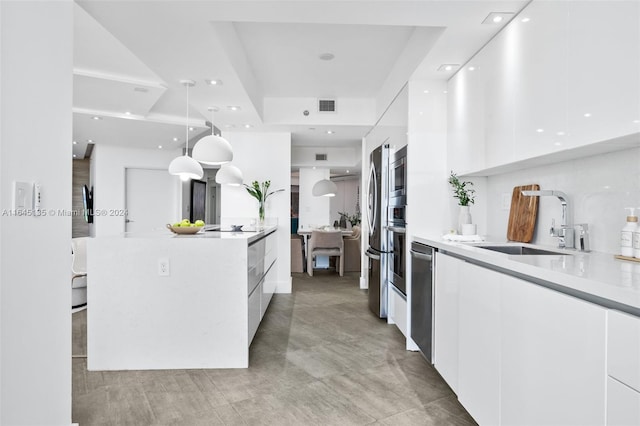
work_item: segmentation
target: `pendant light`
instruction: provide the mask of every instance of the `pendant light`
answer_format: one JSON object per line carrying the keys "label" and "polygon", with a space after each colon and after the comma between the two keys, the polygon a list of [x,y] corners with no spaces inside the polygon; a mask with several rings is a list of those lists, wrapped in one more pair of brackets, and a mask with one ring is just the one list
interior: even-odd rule
{"label": "pendant light", "polygon": [[195,82],[191,80],[182,80],[179,82],[187,88],[187,112],[186,135],[185,139],[186,145],[184,155],[175,158],[170,164],[168,170],[170,174],[179,176],[182,181],[187,181],[190,179],[198,179],[202,178],[204,173],[201,165],[195,160],[188,155],[189,127],[189,88],[194,86]]}
{"label": "pendant light", "polygon": [[334,182],[324,179],[319,181],[313,186],[312,191],[313,196],[321,196],[334,197],[337,192],[337,186]]}
{"label": "pendant light", "polygon": [[223,185],[238,186],[243,185],[243,175],[240,169],[235,166],[231,164],[227,163],[222,165],[216,174],[215,179],[216,183]]}
{"label": "pendant light", "polygon": [[194,146],[192,154],[194,159],[204,164],[211,165],[219,165],[227,163],[233,160],[233,152],[230,143],[225,139],[214,134],[213,113],[215,110],[214,106],[207,109],[212,112],[212,119],[211,123],[212,127],[212,134],[200,139]]}

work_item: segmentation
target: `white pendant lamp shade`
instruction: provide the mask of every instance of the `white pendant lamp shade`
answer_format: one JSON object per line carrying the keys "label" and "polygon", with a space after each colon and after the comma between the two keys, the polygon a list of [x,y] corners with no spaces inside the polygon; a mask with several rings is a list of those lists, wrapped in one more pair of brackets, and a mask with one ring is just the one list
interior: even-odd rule
{"label": "white pendant lamp shade", "polygon": [[213,135],[208,135],[198,141],[193,148],[192,155],[194,159],[204,164],[211,165],[219,165],[227,163],[233,160],[233,153],[231,145],[227,140],[219,136]]}
{"label": "white pendant lamp shade", "polygon": [[195,82],[191,80],[181,80],[180,83],[186,87],[187,97],[186,125],[185,130],[185,154],[175,158],[171,162],[168,170],[170,174],[179,176],[181,180],[186,181],[190,179],[199,179],[203,177],[204,173],[202,166],[195,160],[188,155],[189,129],[189,88],[194,86]]}
{"label": "white pendant lamp shade", "polygon": [[204,173],[202,166],[195,160],[187,155],[182,155],[172,160],[169,166],[169,173],[173,175],[178,175],[182,181],[186,181],[190,179],[201,179]]}
{"label": "white pendant lamp shade", "polygon": [[243,175],[240,169],[233,165],[229,164],[225,164],[217,171],[215,179],[217,183],[223,185],[240,186],[243,182]]}
{"label": "white pendant lamp shade", "polygon": [[311,192],[315,196],[323,196],[332,197],[336,195],[337,191],[337,185],[331,181],[326,179],[318,181],[313,187]]}

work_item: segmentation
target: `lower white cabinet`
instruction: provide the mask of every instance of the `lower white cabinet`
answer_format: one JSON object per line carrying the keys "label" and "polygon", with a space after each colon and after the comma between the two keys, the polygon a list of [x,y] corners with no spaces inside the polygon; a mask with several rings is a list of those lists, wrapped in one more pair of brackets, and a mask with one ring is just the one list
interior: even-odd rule
{"label": "lower white cabinet", "polygon": [[433,361],[435,367],[454,392],[458,393],[458,310],[459,288],[459,272],[464,261],[452,257],[436,251],[435,269],[434,312],[434,348]]}
{"label": "lower white cabinet", "polygon": [[262,317],[261,312],[261,297],[263,284],[261,281],[256,287],[253,291],[248,298],[248,341],[250,345],[260,323]]}
{"label": "lower white cabinet", "polygon": [[610,309],[608,313],[607,334],[607,372],[608,376],[607,383],[607,425],[611,426],[634,425],[640,425],[640,318]]}
{"label": "lower white cabinet", "polygon": [[596,305],[508,275],[502,275],[501,296],[501,325],[502,331],[501,354],[501,423],[505,425],[603,425],[605,420],[605,385],[606,309]]}
{"label": "lower white cabinet", "polygon": [[406,297],[399,292],[393,285],[389,285],[388,292],[389,301],[388,302],[388,324],[395,324],[405,337],[407,337],[407,302]]}
{"label": "lower white cabinet", "polygon": [[607,417],[606,426],[623,426],[640,425],[640,393],[615,379],[607,377]]}
{"label": "lower white cabinet", "polygon": [[500,425],[500,336],[501,332],[500,303],[500,284],[501,274],[463,261],[460,272],[459,293],[459,321],[458,398],[480,425]]}
{"label": "lower white cabinet", "polygon": [[566,295],[536,284],[441,253],[437,253],[435,293],[435,367],[456,393],[461,403],[480,425],[605,425],[607,310],[600,306]]}

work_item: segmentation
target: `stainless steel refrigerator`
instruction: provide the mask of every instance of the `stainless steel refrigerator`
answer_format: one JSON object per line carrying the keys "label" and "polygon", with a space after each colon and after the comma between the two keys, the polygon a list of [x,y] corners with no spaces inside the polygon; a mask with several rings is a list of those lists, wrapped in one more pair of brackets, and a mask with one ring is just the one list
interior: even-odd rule
{"label": "stainless steel refrigerator", "polygon": [[370,309],[381,318],[387,318],[387,303],[388,239],[387,226],[388,192],[389,145],[383,144],[372,152],[370,156],[370,171],[368,183],[367,221],[369,230],[369,246],[366,252],[369,261],[368,276],[368,296]]}

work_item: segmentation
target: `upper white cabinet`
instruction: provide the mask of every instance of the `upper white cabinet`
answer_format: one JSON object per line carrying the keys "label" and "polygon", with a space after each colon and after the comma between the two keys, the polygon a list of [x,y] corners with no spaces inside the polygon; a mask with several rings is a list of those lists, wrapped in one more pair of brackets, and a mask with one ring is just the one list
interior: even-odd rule
{"label": "upper white cabinet", "polygon": [[[562,161],[572,157],[565,152],[561,157],[554,154],[640,132],[640,15],[640,3],[635,1],[533,1],[519,15],[449,81],[449,117],[450,167],[461,173],[474,173],[544,156],[545,162]],[[617,144],[613,143],[600,151],[617,149]]]}
{"label": "upper white cabinet", "polygon": [[567,80],[568,106],[567,113],[568,129],[567,148],[610,139],[638,132],[639,126],[633,121],[640,119],[640,3],[636,1],[574,1],[566,3],[568,9],[567,28],[568,41],[567,58],[569,76]]}

